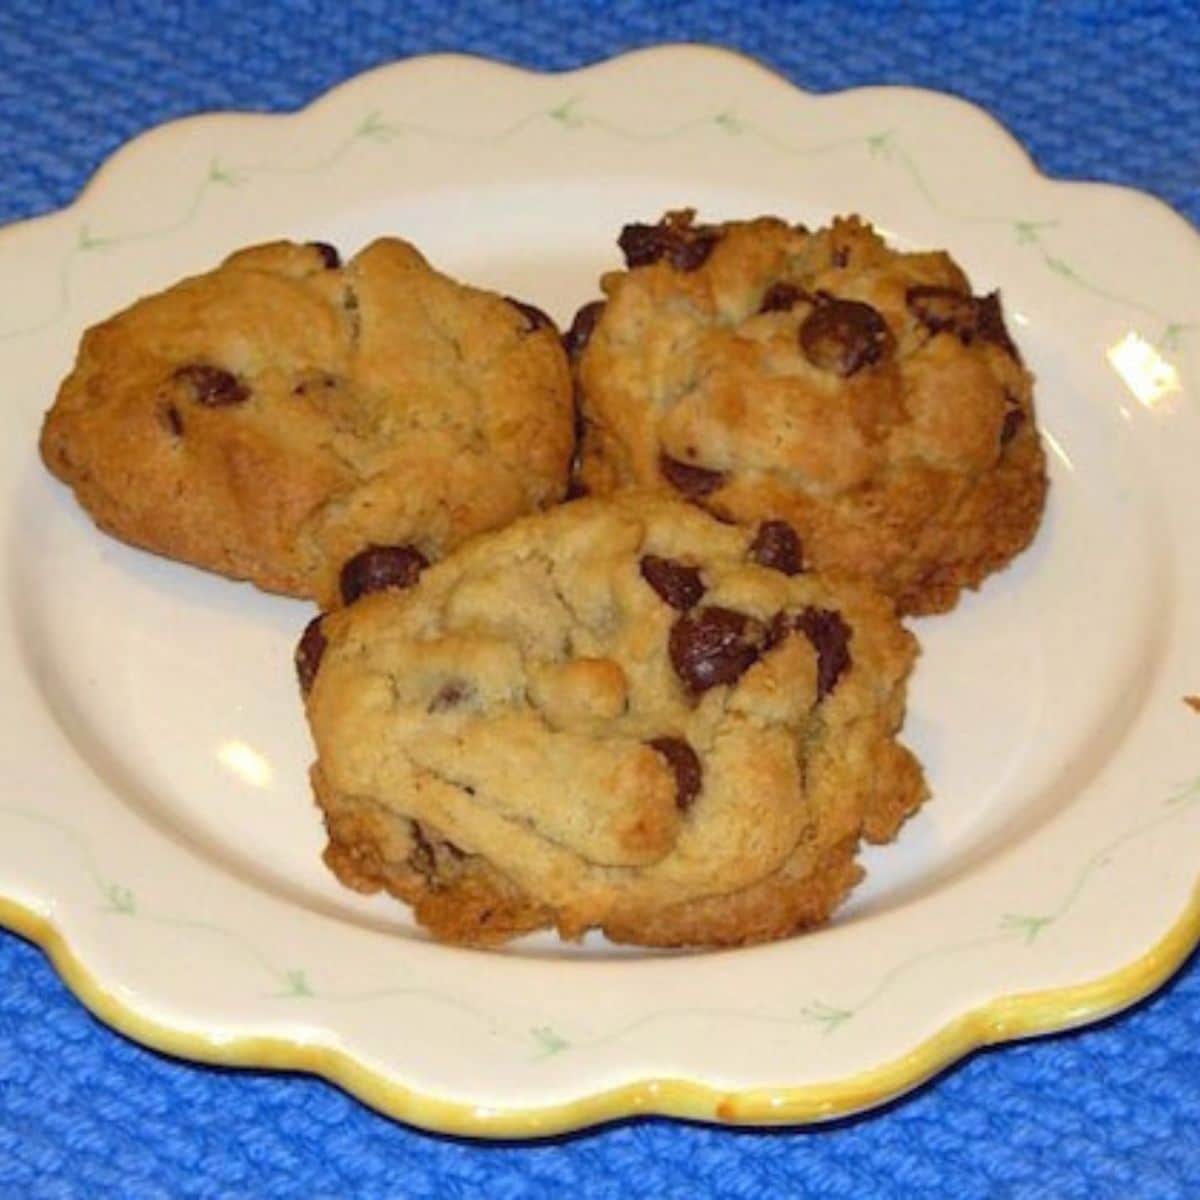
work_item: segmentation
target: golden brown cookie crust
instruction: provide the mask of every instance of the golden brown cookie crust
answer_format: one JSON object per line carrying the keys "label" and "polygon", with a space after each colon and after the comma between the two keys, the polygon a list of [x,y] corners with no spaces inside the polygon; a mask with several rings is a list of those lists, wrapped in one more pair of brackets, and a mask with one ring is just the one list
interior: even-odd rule
{"label": "golden brown cookie crust", "polygon": [[434,559],[466,538],[562,499],[573,442],[569,375],[557,331],[535,311],[441,276],[410,244],[391,238],[376,241],[342,267],[329,247],[278,242],[237,252],[218,268],[145,299],[87,332],[41,432],[42,458],[104,530],[132,544],[279,592],[335,604],[340,565],[367,545],[412,545]]}
{"label": "golden brown cookie crust", "polygon": [[386,890],[413,905],[418,920],[440,938],[484,945],[547,925],[571,939],[597,927],[614,939],[649,945],[730,945],[781,937],[824,920],[862,873],[853,859],[860,837],[887,841],[927,794],[919,766],[894,737],[903,719],[905,682],[917,649],[884,597],[857,583],[792,572],[778,528],[770,552],[757,532],[719,523],[695,507],[659,494],[624,493],[606,500],[584,499],[475,540],[425,572],[413,588],[378,591],[320,619],[323,650],[309,657],[307,712],[318,753],[313,786],[330,835],[326,861],[349,887]]}
{"label": "golden brown cookie crust", "polygon": [[944,252],[904,254],[891,250],[869,226],[852,216],[813,234],[773,218],[698,227],[687,212],[668,215],[657,227],[628,227],[622,238],[632,269],[603,277],[604,309],[593,310],[590,337],[576,339],[576,369],[585,427],[580,475],[584,490],[601,495],[626,487],[673,489],[725,518],[751,524],[777,516],[799,530],[807,558],[817,569],[868,578],[912,614],[943,611],[1027,546],[1037,529],[1046,493],[1045,462],[1033,414],[1032,381],[1005,329],[998,297],[972,297],[965,274]]}

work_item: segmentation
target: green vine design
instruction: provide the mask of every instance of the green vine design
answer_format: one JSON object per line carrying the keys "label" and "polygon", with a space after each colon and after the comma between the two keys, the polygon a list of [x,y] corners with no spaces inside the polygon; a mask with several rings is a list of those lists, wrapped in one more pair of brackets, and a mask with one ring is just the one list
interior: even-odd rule
{"label": "green vine design", "polygon": [[1034,913],[1006,913],[1000,917],[998,932],[927,951],[895,966],[865,995],[852,1005],[834,1006],[818,1001],[803,1009],[806,1018],[824,1027],[826,1033],[835,1032],[877,1001],[895,980],[930,959],[948,956],[1017,938],[1026,946],[1032,946],[1072,909],[1098,872],[1110,865],[1116,852],[1126,845],[1142,838],[1175,821],[1184,813],[1200,805],[1200,775],[1179,787],[1163,801],[1159,815],[1149,821],[1128,830],[1099,848],[1086,860],[1056,905],[1046,910]]}
{"label": "green vine design", "polygon": [[17,820],[27,825],[49,829],[60,835],[73,849],[103,902],[102,910],[122,915],[135,915],[137,908],[133,893],[110,880],[99,869],[89,844],[78,832],[58,820],[43,813],[7,806],[0,806],[0,814]]}
{"label": "green vine design", "polygon": [[79,858],[101,902],[97,909],[116,918],[136,918],[141,924],[200,934],[226,943],[276,985],[263,996],[270,999],[304,1001],[320,1000],[337,1004],[354,1004],[412,998],[454,1008],[485,1026],[491,1034],[536,1050],[561,1049],[566,1043],[556,1047],[553,1032],[546,1028],[528,1030],[500,1023],[493,1013],[484,1011],[451,994],[422,986],[384,988],[364,991],[344,991],[318,986],[308,969],[281,966],[262,952],[250,939],[222,925],[206,921],[154,913],[140,904],[133,890],[115,882],[99,869],[89,844],[75,829],[45,814],[11,806],[0,806],[0,815],[34,827],[49,829],[61,836]]}
{"label": "green vine design", "polygon": [[120,234],[95,234],[86,224],[79,227],[75,240],[59,264],[55,304],[46,316],[32,323],[0,332],[0,343],[34,334],[52,326],[71,309],[73,272],[80,259],[133,243],[167,237],[188,227],[198,216],[208,195],[216,188],[239,188],[258,176],[304,176],[330,169],[359,145],[388,147],[412,137],[449,144],[478,146],[502,144],[532,125],[549,122],[569,135],[591,130],[632,143],[667,142],[694,131],[713,128],[732,138],[756,140],[777,153],[803,159],[859,147],[871,158],[895,163],[932,208],[965,223],[1009,226],[1017,245],[1038,254],[1047,270],[1093,295],[1156,320],[1160,332],[1153,340],[1163,354],[1179,352],[1184,338],[1200,329],[1200,321],[1180,321],[1137,299],[1110,290],[1052,252],[1044,237],[1059,224],[1056,220],[972,215],[946,205],[929,185],[921,169],[892,129],[805,145],[793,144],[728,107],[657,130],[631,128],[584,110],[585,98],[577,93],[549,107],[536,109],[498,129],[477,134],[455,132],[411,120],[387,117],[379,110],[371,110],[321,157],[298,163],[252,162],[232,165],[213,158],[178,217],[168,223]]}
{"label": "green vine design", "polygon": [[100,901],[99,910],[114,917],[135,918],[144,923],[208,934],[223,939],[234,945],[278,984],[280,995],[297,996],[312,994],[303,971],[280,968],[259,951],[247,938],[214,923],[156,915],[144,909],[133,890],[109,878],[97,865],[91,847],[78,832],[58,820],[43,813],[9,806],[0,806],[0,814],[30,826],[37,826],[54,831],[71,846],[83,865]]}
{"label": "green vine design", "polygon": [[1152,318],[1159,323],[1160,331],[1153,341],[1162,353],[1179,352],[1184,335],[1200,330],[1200,322],[1179,322],[1151,305],[1105,287],[1053,253],[1046,243],[1044,233],[1059,227],[1058,219],[1035,220],[970,214],[946,205],[929,186],[919,166],[892,133],[888,133],[869,139],[871,154],[897,163],[930,207],[964,224],[1009,226],[1013,232],[1016,244],[1037,254],[1047,270],[1094,296],[1117,304]]}
{"label": "green vine design", "polygon": [[547,1023],[526,1028],[501,1023],[494,1015],[451,994],[420,986],[397,986],[361,991],[341,991],[318,986],[306,969],[278,966],[244,936],[214,923],[151,913],[140,907],[132,890],[114,882],[99,870],[86,840],[66,825],[43,814],[0,805],[0,815],[58,831],[77,852],[102,902],[100,910],[119,918],[136,918],[147,924],[199,933],[226,941],[275,982],[277,988],[266,996],[274,999],[354,1004],[404,999],[420,999],[456,1009],[487,1028],[489,1033],[524,1047],[530,1062],[542,1062],[572,1051],[595,1049],[624,1039],[637,1030],[662,1022],[701,1019],[716,1023],[742,1021],[796,1028],[806,1025],[817,1027],[826,1035],[837,1034],[875,1004],[900,979],[926,963],[1014,940],[1031,947],[1072,909],[1096,874],[1109,865],[1117,851],[1200,807],[1200,775],[1180,784],[1162,803],[1157,817],[1122,833],[1092,853],[1056,905],[1039,913],[1003,913],[994,932],[929,949],[898,963],[885,972],[867,992],[854,1001],[835,1004],[815,998],[792,1013],[696,1008],[655,1011],[601,1035],[571,1038]]}
{"label": "green vine design", "polygon": [[1004,913],[995,931],[934,948],[905,959],[886,971],[867,992],[854,1001],[834,1004],[816,998],[801,1006],[796,1014],[724,1009],[677,1009],[656,1011],[598,1036],[570,1038],[551,1026],[540,1026],[530,1031],[538,1047],[533,1061],[542,1061],[572,1051],[591,1050],[626,1038],[633,1032],[663,1022],[677,1023],[683,1019],[703,1019],[715,1024],[742,1021],[796,1028],[806,1025],[817,1028],[825,1035],[835,1035],[881,999],[897,981],[927,963],[987,947],[1019,942],[1032,947],[1043,933],[1061,920],[1073,907],[1097,872],[1107,866],[1119,849],[1178,819],[1182,813],[1200,806],[1200,775],[1177,788],[1162,804],[1162,811],[1153,820],[1128,830],[1100,848],[1085,863],[1056,906],[1040,914]]}

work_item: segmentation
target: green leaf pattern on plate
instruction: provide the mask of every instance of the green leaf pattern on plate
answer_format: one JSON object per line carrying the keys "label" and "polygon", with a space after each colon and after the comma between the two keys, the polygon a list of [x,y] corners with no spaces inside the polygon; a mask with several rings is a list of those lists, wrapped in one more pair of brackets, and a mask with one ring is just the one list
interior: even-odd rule
{"label": "green leaf pattern on plate", "polygon": [[1178,353],[1183,338],[1200,328],[1200,322],[1181,321],[1131,297],[1122,296],[1091,279],[1046,247],[1043,234],[1058,224],[1052,219],[993,217],[956,213],[939,199],[894,129],[810,145],[796,145],[779,138],[770,130],[739,115],[732,106],[659,130],[634,129],[586,111],[584,96],[572,95],[549,107],[534,110],[501,129],[474,134],[464,134],[404,119],[391,119],[378,110],[369,111],[326,154],[314,160],[295,164],[260,162],[236,164],[213,158],[180,216],[169,223],[119,235],[98,234],[83,225],[59,265],[57,296],[51,312],[33,323],[0,331],[0,342],[35,334],[55,324],[72,308],[71,276],[79,256],[129,243],[169,236],[192,224],[212,187],[243,187],[259,176],[313,174],[331,167],[358,145],[388,148],[410,136],[461,145],[493,145],[503,143],[530,125],[551,122],[570,135],[589,130],[637,143],[669,141],[695,130],[714,128],[733,138],[756,139],[781,154],[809,157],[857,146],[873,158],[894,164],[934,209],[973,223],[1009,224],[1018,245],[1038,253],[1049,271],[1092,294],[1156,319],[1161,329],[1154,341],[1161,353]]}
{"label": "green leaf pattern on plate", "polygon": [[[728,108],[660,130],[632,129],[586,111],[584,96],[572,95],[548,108],[535,110],[499,130],[469,136],[370,111],[321,157],[305,163],[232,163],[216,157],[205,167],[181,213],[170,222],[113,236],[80,224],[59,265],[56,303],[51,312],[31,325],[0,331],[0,342],[31,335],[59,322],[72,307],[72,274],[81,259],[112,252],[127,244],[169,237],[193,224],[213,188],[244,188],[260,176],[309,174],[326,170],[359,146],[376,153],[413,137],[470,145],[503,143],[529,125],[549,121],[571,137],[589,131],[640,143],[666,141],[707,127],[730,137],[759,140],[775,152],[807,158],[857,147],[869,157],[894,165],[934,208],[967,222],[1009,225],[1017,246],[1039,255],[1049,273],[1102,299],[1158,320],[1162,329],[1155,342],[1163,353],[1180,351],[1184,338],[1200,330],[1200,321],[1180,321],[1103,286],[1049,248],[1046,236],[1059,226],[1055,218],[970,216],[951,212],[930,187],[895,129],[804,146],[790,143]],[[475,1009],[458,998],[419,987],[399,987],[354,994],[320,989],[308,969],[276,964],[239,933],[211,923],[157,914],[143,905],[131,889],[104,876],[83,837],[43,813],[7,806],[0,807],[0,819],[55,829],[73,849],[98,892],[100,911],[125,920],[137,920],[221,939],[273,981],[278,999],[309,1001],[316,997],[340,1003],[361,1003],[417,997],[458,1008],[485,1024],[491,1033],[526,1047],[534,1061],[545,1061],[580,1049],[612,1042],[645,1025],[688,1017],[723,1021],[737,1019],[813,1028],[833,1037],[877,1002],[897,980],[926,962],[1004,942],[1017,942],[1033,950],[1046,942],[1095,877],[1121,848],[1200,806],[1200,775],[1171,792],[1153,819],[1133,827],[1089,856],[1057,902],[1047,908],[1002,913],[992,931],[957,943],[932,948],[890,967],[869,991],[851,1002],[812,998],[788,1012],[678,1010],[649,1013],[626,1026],[590,1037],[570,1038],[551,1025],[507,1029],[491,1014]]]}
{"label": "green leaf pattern on plate", "polygon": [[485,1026],[492,1035],[525,1047],[530,1060],[538,1062],[619,1041],[636,1030],[659,1023],[691,1018],[713,1022],[746,1021],[799,1028],[807,1025],[827,1036],[835,1035],[878,1002],[897,981],[927,963],[1005,943],[1018,943],[1032,949],[1050,937],[1056,924],[1070,912],[1095,876],[1109,866],[1119,851],[1149,834],[1200,809],[1200,775],[1179,784],[1160,804],[1153,818],[1133,826],[1095,851],[1082,865],[1056,904],[1037,912],[1003,912],[990,933],[931,948],[895,963],[859,998],[834,1004],[824,997],[813,997],[790,1011],[676,1009],[651,1012],[626,1025],[589,1036],[570,1037],[546,1023],[521,1031],[458,997],[416,985],[353,992],[317,987],[308,969],[278,966],[241,934],[214,923],[156,914],[138,904],[133,891],[108,879],[98,870],[86,842],[74,831],[41,813],[8,806],[0,806],[0,817],[55,830],[75,849],[102,901],[100,911],[119,917],[211,936],[227,942],[236,953],[252,962],[277,985],[268,997],[303,1001],[317,998],[339,1004],[359,1004],[419,999],[456,1009]]}

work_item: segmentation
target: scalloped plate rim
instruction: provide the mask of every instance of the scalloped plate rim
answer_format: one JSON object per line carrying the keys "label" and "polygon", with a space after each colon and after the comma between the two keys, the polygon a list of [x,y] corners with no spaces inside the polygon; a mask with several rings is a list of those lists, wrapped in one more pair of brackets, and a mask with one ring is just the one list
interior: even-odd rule
{"label": "scalloped plate rim", "polygon": [[[902,1056],[857,1074],[799,1086],[759,1087],[730,1092],[693,1080],[645,1078],[611,1089],[582,1093],[565,1102],[533,1107],[484,1107],[415,1091],[331,1045],[272,1037],[210,1039],[157,1023],[121,1001],[86,970],[53,920],[16,899],[0,896],[0,924],[40,945],[74,995],[106,1023],[136,1040],[169,1054],[236,1067],[304,1070],[333,1081],[384,1113],[429,1129],[481,1137],[539,1137],[646,1113],[742,1124],[806,1123],[860,1111],[906,1092],[982,1046],[1090,1023],[1139,1001],[1162,984],[1183,964],[1200,940],[1200,886],[1194,885],[1189,902],[1157,942],[1134,960],[1100,976],[1066,986],[997,997],[955,1017]],[[1026,147],[993,115],[963,97],[925,88],[896,85],[865,86],[824,93],[808,92],[758,60],[730,49],[690,42],[643,47],[576,68],[542,72],[472,54],[440,53],[383,63],[329,88],[299,108],[286,112],[207,111],[171,119],[138,133],[108,154],[67,206],[0,226],[0,251],[11,237],[34,227],[67,222],[103,189],[134,153],[185,128],[227,121],[299,122],[337,96],[419,64],[493,70],[519,78],[581,78],[632,59],[713,56],[729,59],[786,89],[800,102],[836,102],[845,98],[909,96],[959,108],[989,125],[1011,163],[1020,158],[1028,178],[1067,192],[1102,191],[1174,221],[1175,233],[1197,238],[1190,223],[1161,199],[1130,186],[1085,179],[1061,179],[1043,173]]]}

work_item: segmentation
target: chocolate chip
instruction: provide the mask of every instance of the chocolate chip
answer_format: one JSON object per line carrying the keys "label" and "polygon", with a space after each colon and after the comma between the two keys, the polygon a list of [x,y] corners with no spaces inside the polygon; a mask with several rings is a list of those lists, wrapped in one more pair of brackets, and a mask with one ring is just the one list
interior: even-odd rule
{"label": "chocolate chip", "polygon": [[1025,419],[1025,413],[1019,406],[1009,407],[1004,416],[999,439],[1001,447],[1007,445],[1016,435]]}
{"label": "chocolate chip", "polygon": [[795,304],[802,300],[811,300],[810,295],[804,289],[792,284],[784,282],[776,282],[771,285],[764,294],[758,311],[761,313],[790,310]]}
{"label": "chocolate chip", "polygon": [[428,561],[421,552],[411,545],[395,546],[370,546],[353,557],[343,565],[339,578],[341,595],[345,604],[351,604],[364,594],[389,588],[406,588],[415,585],[422,571],[428,566]]}
{"label": "chocolate chip", "polygon": [[244,402],[250,395],[249,389],[233,374],[225,369],[202,363],[192,363],[180,367],[172,374],[172,379],[187,386],[194,400],[209,407],[224,407]]}
{"label": "chocolate chip", "polygon": [[675,775],[676,787],[676,805],[679,810],[685,812],[690,808],[701,788],[702,776],[702,767],[697,755],[690,745],[682,739],[673,737],[663,737],[650,740],[647,744],[665,759]]}
{"label": "chocolate chip", "polygon": [[428,704],[427,712],[432,713],[445,712],[461,706],[464,702],[473,696],[474,690],[467,682],[459,679],[451,679],[444,683]]}
{"label": "chocolate chip", "polygon": [[750,549],[751,557],[762,566],[777,570],[788,576],[800,574],[803,570],[803,555],[801,541],[792,526],[781,520],[769,520],[760,525]]}
{"label": "chocolate chip", "polygon": [[871,305],[857,301],[822,296],[817,306],[805,319],[799,328],[799,342],[806,356],[817,368],[848,377],[865,367],[880,362],[891,350],[894,342],[885,320]]}
{"label": "chocolate chip", "polygon": [[835,268],[845,268],[848,264],[850,260],[850,248],[843,245],[841,246],[835,246],[832,252],[832,263]]}
{"label": "chocolate chip", "polygon": [[301,693],[307,695],[315,681],[327,643],[322,628],[323,613],[309,621],[295,650],[294,660]]}
{"label": "chocolate chip", "polygon": [[413,847],[409,856],[409,863],[417,871],[428,879],[432,878],[436,869],[436,860],[433,846],[427,837],[423,828],[419,823],[414,822],[412,828]]}
{"label": "chocolate chip", "polygon": [[680,611],[686,611],[698,603],[706,590],[698,568],[688,566],[675,560],[647,554],[640,560],[640,569],[642,576],[655,592],[670,606]]}
{"label": "chocolate chip", "polygon": [[1020,363],[1019,351],[1008,333],[998,292],[993,292],[985,296],[977,299],[977,332],[980,340],[993,343],[1004,350]]}
{"label": "chocolate chip", "polygon": [[759,648],[754,637],[759,627],[744,614],[718,606],[707,606],[690,612],[678,618],[671,629],[668,646],[671,662],[678,676],[692,693],[699,693],[718,685],[734,683],[759,657]]}
{"label": "chocolate chip", "polygon": [[341,267],[341,259],[338,249],[331,244],[321,241],[309,241],[308,245],[319,253],[326,269],[333,270]]}
{"label": "chocolate chip", "polygon": [[577,475],[573,474],[569,480],[564,499],[565,502],[586,497],[590,494],[586,485],[579,479]]}
{"label": "chocolate chip", "polygon": [[182,418],[177,407],[173,404],[168,404],[162,413],[163,422],[172,435],[177,438],[183,436],[184,428]]}
{"label": "chocolate chip", "polygon": [[837,684],[841,676],[850,665],[851,660],[848,648],[851,631],[838,611],[809,606],[792,619],[792,625],[806,636],[817,655],[817,701],[823,699]]}
{"label": "chocolate chip", "polygon": [[[412,829],[413,848],[410,852],[409,865],[431,880],[441,870],[446,870],[466,857],[465,852],[436,832],[432,832],[419,822],[413,822]],[[461,785],[464,792],[473,795],[475,789]]]}
{"label": "chocolate chip", "polygon": [[724,481],[724,473],[682,462],[663,454],[659,457],[659,467],[662,474],[673,487],[687,497],[694,499],[703,498],[720,487]]}
{"label": "chocolate chip", "polygon": [[524,333],[531,333],[542,327],[557,332],[557,326],[547,314],[537,307],[518,300],[512,297],[505,297],[506,301],[520,312],[525,321]]}
{"label": "chocolate chip", "polygon": [[576,313],[568,330],[562,340],[568,357],[574,360],[580,356],[590,340],[593,331],[605,308],[605,301],[597,300],[583,305]]}
{"label": "chocolate chip", "polygon": [[627,266],[633,268],[650,265],[664,258],[676,270],[688,272],[698,269],[707,259],[719,239],[719,232],[711,227],[692,225],[690,213],[676,215],[671,213],[656,225],[635,223],[624,226],[617,242],[625,257]]}
{"label": "chocolate chip", "polygon": [[912,314],[930,333],[951,332],[966,344],[972,340],[977,330],[977,304],[972,296],[944,286],[918,285],[906,289],[906,304]]}
{"label": "chocolate chip", "polygon": [[1007,331],[998,292],[982,297],[974,297],[947,287],[919,285],[909,288],[906,293],[906,302],[911,312],[932,333],[953,332],[964,345],[969,345],[975,338],[998,346],[1020,362],[1020,354]]}
{"label": "chocolate chip", "polygon": [[718,236],[715,232],[698,230],[684,242],[670,246],[666,258],[675,269],[685,272],[695,271],[706,261],[718,240]]}
{"label": "chocolate chip", "polygon": [[655,263],[666,251],[666,242],[659,226],[640,223],[632,223],[624,226],[618,238],[618,245],[624,255],[627,267],[634,268]]}
{"label": "chocolate chip", "polygon": [[[431,830],[419,822],[413,821],[411,828],[412,848],[409,853],[408,863],[410,867],[425,876],[432,883],[438,875],[453,870],[454,866],[467,856],[465,852],[436,831]],[[466,785],[456,784],[465,794],[474,795],[474,789]]]}

